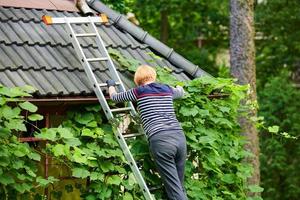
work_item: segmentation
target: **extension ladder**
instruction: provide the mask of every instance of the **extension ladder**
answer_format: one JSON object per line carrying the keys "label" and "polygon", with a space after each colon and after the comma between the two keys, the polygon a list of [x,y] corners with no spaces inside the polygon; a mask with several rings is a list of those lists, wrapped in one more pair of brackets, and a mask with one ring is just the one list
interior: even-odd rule
{"label": "extension ladder", "polygon": [[[107,83],[98,83],[94,74],[90,62],[106,62],[108,67],[111,78],[115,81],[118,87],[119,91],[125,91],[125,88],[111,59],[103,41],[96,27],[95,23],[107,23],[108,21],[107,17],[103,15],[95,17],[53,17],[44,15],[42,18],[45,24],[49,25],[52,24],[67,24],[67,32],[70,37],[72,44],[88,78],[101,105],[108,120],[110,121],[114,119],[114,113],[129,112],[131,116],[136,116],[136,111],[132,103],[133,102],[129,102],[127,107],[112,109],[111,110],[101,89],[101,87],[107,87]],[[125,157],[129,164],[134,175],[136,180],[140,187],[146,200],[155,200],[154,196],[150,192],[133,157],[125,140],[125,138],[135,137],[140,135],[143,133],[132,134],[124,136],[120,127],[116,127],[118,128],[114,128],[114,133],[123,152]],[[99,51],[102,56],[95,58],[87,58],[84,52],[78,39],[80,37],[95,37],[97,46]],[[72,25],[73,24],[89,24],[92,28],[94,32],[86,33],[76,33]]]}

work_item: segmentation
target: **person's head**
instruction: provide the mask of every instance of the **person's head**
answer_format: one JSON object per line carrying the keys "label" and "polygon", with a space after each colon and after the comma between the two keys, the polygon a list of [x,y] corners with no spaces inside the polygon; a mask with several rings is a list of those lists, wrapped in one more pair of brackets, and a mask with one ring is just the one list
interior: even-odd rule
{"label": "person's head", "polygon": [[150,82],[154,82],[156,79],[156,72],[154,68],[147,65],[142,65],[137,68],[137,69],[134,76],[134,81],[137,86],[144,85],[146,83]]}

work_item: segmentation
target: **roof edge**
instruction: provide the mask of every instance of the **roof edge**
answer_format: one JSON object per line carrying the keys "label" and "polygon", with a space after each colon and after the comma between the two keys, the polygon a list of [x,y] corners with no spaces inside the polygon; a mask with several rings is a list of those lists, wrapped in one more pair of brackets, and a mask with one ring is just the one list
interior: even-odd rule
{"label": "roof edge", "polygon": [[111,9],[104,4],[100,1],[90,0],[86,0],[87,4],[92,8],[100,13],[104,13],[118,26],[129,33],[131,35],[138,40],[146,44],[151,48],[160,54],[165,58],[171,63],[177,67],[181,68],[186,71],[190,76],[196,77],[207,76],[205,75],[212,76],[206,72],[176,52],[174,50],[152,36],[142,29],[132,23],[128,20],[121,14]]}

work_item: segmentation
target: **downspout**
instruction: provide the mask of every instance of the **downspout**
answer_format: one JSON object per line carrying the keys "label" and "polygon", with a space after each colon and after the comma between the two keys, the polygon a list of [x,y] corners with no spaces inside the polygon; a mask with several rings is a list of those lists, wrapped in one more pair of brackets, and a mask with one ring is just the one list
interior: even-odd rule
{"label": "downspout", "polygon": [[184,70],[193,77],[200,77],[205,75],[212,76],[177,53],[171,48],[170,48],[158,40],[147,33],[147,32],[136,26],[129,21],[122,15],[111,9],[104,4],[98,0],[86,0],[87,4],[92,8],[98,12],[106,14],[115,24],[121,28],[126,31],[138,40],[148,45],[153,49],[160,54],[165,58],[171,63],[176,66]]}
{"label": "downspout", "polygon": [[87,4],[85,0],[76,0],[76,7],[86,16],[93,16],[94,14],[93,12]]}

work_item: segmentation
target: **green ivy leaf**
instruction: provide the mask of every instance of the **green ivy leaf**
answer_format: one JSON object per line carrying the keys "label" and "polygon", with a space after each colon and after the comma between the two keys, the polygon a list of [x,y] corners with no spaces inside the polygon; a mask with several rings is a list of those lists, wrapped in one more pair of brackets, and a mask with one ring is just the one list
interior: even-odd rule
{"label": "green ivy leaf", "polygon": [[279,129],[279,126],[270,126],[272,127],[268,127],[268,131],[272,133],[278,133]]}
{"label": "green ivy leaf", "polygon": [[100,167],[104,173],[108,172],[114,169],[114,167],[112,163],[108,161],[104,161],[100,163]]}
{"label": "green ivy leaf", "polygon": [[66,128],[60,128],[62,127],[58,128],[57,129],[58,132],[62,138],[69,139],[74,138],[73,134],[71,133],[70,129]]}
{"label": "green ivy leaf", "polygon": [[27,110],[30,112],[36,112],[38,108],[33,104],[27,101],[25,102],[19,104],[19,105],[22,109]]}
{"label": "green ivy leaf", "polygon": [[72,176],[76,177],[77,178],[85,178],[89,176],[90,174],[91,173],[87,170],[83,168],[73,168],[72,171]]}
{"label": "green ivy leaf", "polygon": [[18,107],[12,108],[6,105],[5,105],[1,108],[2,116],[7,119],[19,118],[20,112],[21,114],[21,109]]}
{"label": "green ivy leaf", "polygon": [[56,144],[52,149],[52,151],[54,155],[54,156],[59,157],[60,156],[65,155],[64,148],[65,150],[65,146],[61,144]]}
{"label": "green ivy leaf", "polygon": [[38,186],[45,187],[49,185],[49,184],[53,184],[55,182],[59,181],[59,179],[57,179],[52,176],[47,177],[46,179],[40,176],[39,175],[36,179],[36,182],[40,185]]}
{"label": "green ivy leaf", "polygon": [[120,185],[120,184],[122,180],[118,175],[111,175],[113,176],[109,176],[107,180],[107,183],[110,184],[116,185]]}
{"label": "green ivy leaf", "polygon": [[89,113],[82,113],[84,114],[76,113],[75,117],[75,121],[81,124],[85,125],[89,123],[90,122],[95,119],[93,114],[88,112]]}
{"label": "green ivy leaf", "polygon": [[92,172],[90,176],[90,178],[93,182],[93,180],[97,180],[104,181],[104,174],[99,172]]}
{"label": "green ivy leaf", "polygon": [[130,193],[126,192],[125,193],[124,197],[123,195],[123,200],[133,200],[133,197]]}
{"label": "green ivy leaf", "polygon": [[94,135],[94,131],[93,133],[90,129],[87,128],[84,128],[82,131],[81,137],[82,136],[91,137],[92,138],[96,138],[96,135]]}
{"label": "green ivy leaf", "polygon": [[257,185],[250,185],[249,187],[248,185],[248,189],[251,191],[249,192],[258,193],[265,191],[263,190],[265,189]]}
{"label": "green ivy leaf", "polygon": [[231,184],[235,183],[235,175],[233,174],[224,174],[221,179],[223,181],[226,183]]}
{"label": "green ivy leaf", "polygon": [[3,173],[5,174],[0,175],[0,183],[4,185],[12,184],[15,183],[15,179],[14,181],[13,177],[12,177],[7,173]]}
{"label": "green ivy leaf", "polygon": [[29,120],[34,121],[38,121],[43,119],[43,116],[38,114],[31,114],[33,115],[29,115],[28,118]]}
{"label": "green ivy leaf", "polygon": [[197,106],[191,107],[187,107],[183,106],[181,107],[179,112],[184,116],[191,116],[193,117],[197,115],[199,111],[197,110],[199,110]]}
{"label": "green ivy leaf", "polygon": [[57,133],[55,129],[42,129],[41,133],[38,134],[34,137],[44,139],[46,140],[55,141],[57,140],[56,136],[56,132]]}
{"label": "green ivy leaf", "polygon": [[18,192],[23,193],[26,191],[30,191],[32,189],[33,185],[25,183],[17,183],[13,185],[13,186]]}
{"label": "green ivy leaf", "polygon": [[21,131],[25,131],[27,130],[25,125],[24,124],[22,119],[9,119],[11,120],[7,121],[4,123],[6,127],[7,128],[11,130]]}
{"label": "green ivy leaf", "polygon": [[68,144],[68,145],[73,147],[81,145],[81,141],[77,138],[67,138],[69,139],[64,139],[62,140],[66,143],[64,144]]}
{"label": "green ivy leaf", "polygon": [[37,161],[40,161],[41,159],[41,158],[40,154],[33,152],[32,152],[27,155],[30,159]]}

